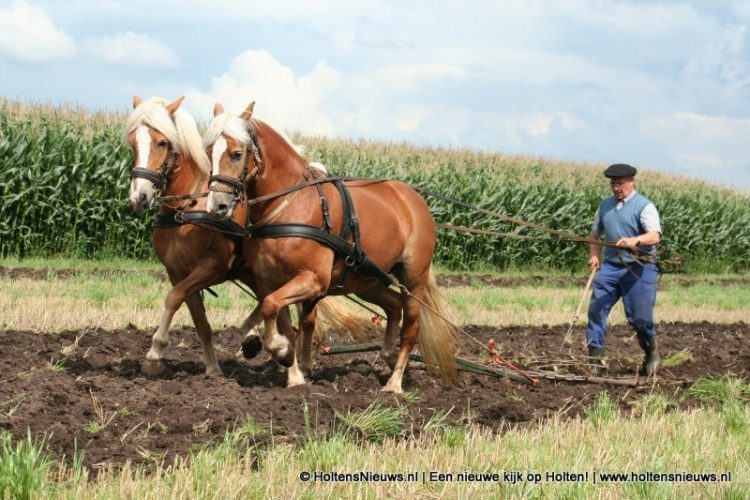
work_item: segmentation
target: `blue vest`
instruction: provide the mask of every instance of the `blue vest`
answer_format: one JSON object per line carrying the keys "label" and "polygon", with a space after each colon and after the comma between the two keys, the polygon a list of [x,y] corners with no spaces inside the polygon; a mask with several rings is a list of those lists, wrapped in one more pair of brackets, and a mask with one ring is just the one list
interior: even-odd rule
{"label": "blue vest", "polygon": [[[601,234],[606,240],[615,242],[623,237],[636,237],[646,232],[641,223],[640,216],[644,208],[651,202],[639,193],[635,193],[633,197],[625,202],[623,207],[617,210],[616,206],[617,202],[614,196],[604,199],[599,207],[600,224],[599,229]],[[604,260],[613,263],[632,263],[634,259],[627,250],[620,250],[613,248],[605,247]],[[642,250],[647,252],[651,255],[655,255],[655,245],[638,247]]]}

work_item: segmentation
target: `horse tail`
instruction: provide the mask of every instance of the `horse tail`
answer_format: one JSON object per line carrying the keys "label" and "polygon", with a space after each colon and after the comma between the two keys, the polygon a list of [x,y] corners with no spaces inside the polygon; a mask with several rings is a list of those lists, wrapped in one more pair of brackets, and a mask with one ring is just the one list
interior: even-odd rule
{"label": "horse tail", "polygon": [[[328,296],[318,302],[318,318],[344,338],[348,335],[356,342],[363,342],[368,340],[370,336],[376,329],[371,320],[364,317],[353,312],[352,309],[344,305],[343,298],[335,296]],[[323,330],[317,326],[321,324],[321,321],[316,322],[315,341],[323,340],[324,335]]]}
{"label": "horse tail", "polygon": [[456,328],[444,318],[449,318],[448,311],[448,305],[442,297],[432,271],[431,266],[429,272],[423,300],[427,307],[421,306],[419,317],[420,333],[418,337],[419,346],[427,365],[437,367],[438,374],[445,380],[451,383],[457,383],[457,370],[454,357],[458,349],[458,333]]}

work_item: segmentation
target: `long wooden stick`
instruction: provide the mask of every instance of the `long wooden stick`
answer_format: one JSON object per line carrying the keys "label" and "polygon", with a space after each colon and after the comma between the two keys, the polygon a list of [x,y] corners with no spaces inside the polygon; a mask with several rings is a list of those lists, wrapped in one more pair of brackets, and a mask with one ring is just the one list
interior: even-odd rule
{"label": "long wooden stick", "polygon": [[573,328],[575,324],[578,320],[580,316],[582,306],[584,302],[588,296],[593,280],[597,271],[597,269],[592,270],[580,299],[575,313],[567,330],[560,347],[560,353],[562,353],[564,345],[569,342],[569,338]]}

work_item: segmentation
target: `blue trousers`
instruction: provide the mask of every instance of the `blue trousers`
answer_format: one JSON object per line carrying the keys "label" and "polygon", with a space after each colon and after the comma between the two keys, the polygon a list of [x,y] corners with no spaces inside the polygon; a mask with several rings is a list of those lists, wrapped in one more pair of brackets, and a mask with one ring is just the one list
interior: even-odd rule
{"label": "blue trousers", "polygon": [[593,289],[588,314],[587,340],[589,346],[599,348],[604,347],[608,316],[612,307],[622,297],[627,320],[635,330],[641,348],[646,350],[655,339],[656,330],[653,318],[653,311],[655,304],[658,273],[656,266],[650,263],[643,265],[636,263],[626,265],[604,261],[592,284]]}

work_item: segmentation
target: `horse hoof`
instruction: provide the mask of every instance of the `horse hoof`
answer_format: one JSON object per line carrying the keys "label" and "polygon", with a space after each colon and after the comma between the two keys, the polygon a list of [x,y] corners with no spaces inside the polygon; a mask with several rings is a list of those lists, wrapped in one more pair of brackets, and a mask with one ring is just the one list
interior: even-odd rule
{"label": "horse hoof", "polygon": [[294,364],[295,358],[294,352],[290,350],[287,350],[286,355],[282,356],[276,358],[276,361],[281,365],[286,368],[290,368]]}
{"label": "horse hoof", "polygon": [[287,388],[295,387],[297,386],[304,385],[308,382],[302,377],[298,378],[300,379],[290,380],[289,380],[287,384]]}
{"label": "horse hoof", "polygon": [[155,362],[163,360],[162,359],[162,355],[152,348],[151,348],[146,355],[146,359],[149,361]]}
{"label": "horse hoof", "polygon": [[254,336],[247,340],[242,343],[242,350],[243,356],[247,359],[251,359],[258,355],[262,349],[262,343],[259,336]]}
{"label": "horse hoof", "polygon": [[403,392],[402,388],[400,387],[390,387],[387,385],[381,389],[381,392],[385,392],[397,394],[402,394]]}
{"label": "horse hoof", "polygon": [[380,356],[386,363],[388,367],[392,370],[395,368],[397,362],[398,354],[394,352],[390,353],[386,353],[381,350]]}

